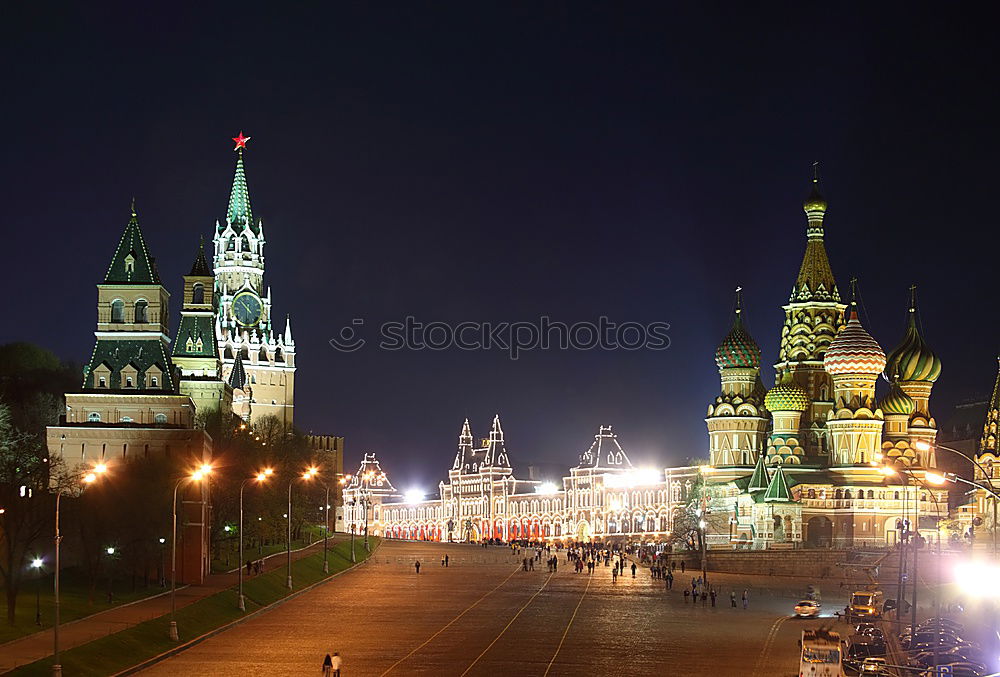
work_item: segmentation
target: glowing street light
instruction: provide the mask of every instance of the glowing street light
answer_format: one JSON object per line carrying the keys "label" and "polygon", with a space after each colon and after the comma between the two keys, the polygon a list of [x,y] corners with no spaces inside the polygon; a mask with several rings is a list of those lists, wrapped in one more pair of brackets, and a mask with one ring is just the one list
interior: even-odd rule
{"label": "glowing street light", "polygon": [[179,487],[186,482],[199,482],[210,474],[212,470],[211,465],[205,464],[198,469],[194,471],[187,477],[183,477],[176,482],[173,493],[172,511],[171,568],[171,610],[168,637],[173,641],[178,641],[179,637],[175,616],[176,608],[175,594],[176,588],[176,553],[177,531],[177,498]]}
{"label": "glowing street light", "polygon": [[[243,497],[244,488],[251,479],[259,484],[261,484],[269,478],[274,472],[272,468],[265,468],[257,473],[253,478],[244,479],[240,486],[239,497],[239,545],[238,574],[239,581],[238,604],[239,611],[245,611],[245,600],[243,592],[243,563],[244,553],[243,522],[244,518]],[[227,525],[226,530],[230,529]]]}
{"label": "glowing street light", "polygon": [[405,501],[408,503],[416,503],[420,502],[424,499],[425,495],[423,491],[419,489],[410,489],[405,492]]}
{"label": "glowing street light", "polygon": [[41,568],[43,564],[43,560],[39,557],[35,557],[29,565],[35,570],[36,582],[36,614],[35,621],[36,625],[41,626],[40,598],[40,578]]}
{"label": "glowing street light", "polygon": [[[55,546],[54,577],[54,615],[53,638],[53,659],[52,673],[54,677],[62,675],[59,640],[61,599],[60,594],[60,545],[62,537],[60,531],[60,503],[64,487],[60,486],[56,488],[54,541]],[[107,473],[107,465],[101,461],[90,471],[78,476],[80,482],[85,485],[93,484],[102,475]]]}
{"label": "glowing street light", "polygon": [[551,482],[544,482],[535,488],[536,494],[553,494],[558,492],[558,488],[555,483]]}
{"label": "glowing street light", "polygon": [[[325,574],[329,573],[328,558],[329,513],[329,495],[330,491],[328,483],[323,482],[319,483],[325,488],[324,532],[324,551],[323,568]],[[319,469],[315,466],[310,468],[303,474],[303,479],[308,481],[315,478],[319,474]]]}

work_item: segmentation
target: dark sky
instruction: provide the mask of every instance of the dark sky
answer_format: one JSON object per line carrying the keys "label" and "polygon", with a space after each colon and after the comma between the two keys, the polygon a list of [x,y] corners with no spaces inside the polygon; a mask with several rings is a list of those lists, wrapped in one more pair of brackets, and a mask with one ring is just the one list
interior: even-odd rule
{"label": "dark sky", "polygon": [[[732,288],[744,285],[749,326],[769,364],[775,362],[782,312],[805,247],[803,201],[814,160],[821,160],[829,253],[842,290],[858,276],[869,329],[888,351],[902,336],[908,285],[919,284],[925,336],[945,361],[932,406],[941,419],[955,401],[992,386],[997,349],[995,201],[998,157],[995,17],[970,4],[922,9],[919,3],[891,5],[685,3],[408,3],[332,4],[323,10],[281,4],[281,14],[260,14],[244,3],[224,8],[149,10],[141,3],[4,9],[0,22],[4,77],[0,166],[4,222],[2,342],[28,339],[81,364],[92,351],[96,291],[136,195],[143,230],[178,311],[180,284],[202,236],[225,214],[234,161],[230,139],[240,130],[253,137],[245,158],[251,198],[268,234],[266,283],[273,288],[276,316],[291,314],[298,351],[296,424],[306,430],[347,436],[348,466],[365,450],[377,450],[396,485],[431,487],[448,469],[463,416],[482,437],[495,411],[503,416],[511,459],[574,462],[601,424],[613,424],[634,461],[666,465],[706,453],[705,410],[719,388],[712,353],[731,322]],[[378,324],[409,315],[425,321],[596,321],[670,322],[671,348],[665,351],[534,351],[513,362],[501,351],[386,352],[370,345],[348,356],[326,343],[354,318],[365,318],[364,335],[377,341]]]}

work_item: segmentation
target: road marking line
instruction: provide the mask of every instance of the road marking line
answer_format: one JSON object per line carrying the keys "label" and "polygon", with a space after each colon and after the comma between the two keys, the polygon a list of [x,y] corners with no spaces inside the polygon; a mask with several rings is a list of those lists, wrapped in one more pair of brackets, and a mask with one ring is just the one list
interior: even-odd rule
{"label": "road marking line", "polygon": [[754,677],[761,674],[761,670],[765,667],[770,650],[780,627],[789,617],[785,616],[777,619],[771,627],[759,656],[753,672]]}
{"label": "road marking line", "polygon": [[593,579],[593,576],[589,576],[587,585],[584,592],[575,608],[573,613],[566,627],[555,652],[546,669],[543,677],[547,676],[559,653],[570,628],[573,623],[584,598],[589,590],[590,585]]}
{"label": "road marking line", "polygon": [[519,565],[509,576],[502,581],[494,588],[483,595],[441,628],[426,640],[384,671],[380,677],[383,677],[422,648],[428,644],[445,630],[457,621],[476,606],[487,597],[504,585],[508,580],[522,569]]}
{"label": "road marking line", "polygon": [[459,677],[464,677],[502,636],[518,617],[544,589],[554,574],[550,573],[543,584],[528,600],[518,611],[501,631],[494,639],[465,670]]}

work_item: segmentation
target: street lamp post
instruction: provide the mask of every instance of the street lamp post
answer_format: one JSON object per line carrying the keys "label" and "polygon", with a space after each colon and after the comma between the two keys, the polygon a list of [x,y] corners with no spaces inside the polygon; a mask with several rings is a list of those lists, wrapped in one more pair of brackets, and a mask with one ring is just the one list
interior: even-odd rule
{"label": "street lamp post", "polygon": [[113,601],[113,573],[112,569],[113,563],[113,557],[116,551],[115,547],[109,547],[105,549],[108,556],[108,575],[109,579],[108,596],[108,602],[110,605]]}
{"label": "street lamp post", "polygon": [[[293,588],[292,580],[291,541],[292,500],[292,487],[296,478],[294,478],[288,483],[287,506],[287,527],[286,550],[286,586],[290,592]],[[300,479],[307,481],[315,477],[318,473],[318,468],[311,467],[302,473]]]}
{"label": "street lamp post", "polygon": [[274,472],[270,467],[263,471],[259,472],[255,477],[246,479],[240,484],[239,499],[239,540],[238,579],[239,577],[238,607],[240,611],[245,611],[245,600],[243,592],[243,569],[244,547],[244,503],[243,501],[244,489],[248,481],[253,480],[262,483]]}
{"label": "street lamp post", "polygon": [[[54,677],[59,677],[62,673],[59,640],[60,618],[60,545],[62,537],[60,531],[60,503],[63,489],[62,485],[56,489],[54,543],[55,547],[54,592],[53,661],[52,672]],[[103,462],[96,465],[92,471],[85,474],[79,479],[84,485],[94,483],[100,475],[107,471],[107,467]]]}
{"label": "street lamp post", "polygon": [[177,498],[179,487],[187,481],[198,482],[207,476],[212,470],[211,466],[206,464],[186,477],[180,479],[176,482],[173,493],[172,510],[171,569],[171,590],[170,595],[171,607],[168,637],[173,641],[178,641],[179,637],[176,619],[176,553],[177,531]]}
{"label": "street lamp post", "polygon": [[31,563],[31,567],[35,569],[36,581],[36,610],[35,625],[41,626],[40,596],[41,580],[40,576],[43,563],[41,558],[36,557]]}

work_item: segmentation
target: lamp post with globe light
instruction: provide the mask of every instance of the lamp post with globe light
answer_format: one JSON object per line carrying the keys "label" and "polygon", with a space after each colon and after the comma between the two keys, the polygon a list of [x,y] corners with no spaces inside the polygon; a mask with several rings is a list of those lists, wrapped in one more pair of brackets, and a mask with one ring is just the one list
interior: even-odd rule
{"label": "lamp post with globe light", "polygon": [[314,467],[310,467],[302,473],[301,477],[291,479],[288,484],[287,497],[287,511],[286,515],[287,519],[286,556],[286,586],[290,592],[293,588],[292,577],[291,542],[292,502],[292,487],[296,479],[302,479],[304,482],[310,480],[318,474],[318,468]]}
{"label": "lamp post with globe light", "polygon": [[177,497],[180,486],[186,482],[199,482],[208,477],[212,470],[211,464],[204,464],[199,469],[192,472],[189,476],[181,478],[176,482],[173,493],[172,511],[171,568],[171,590],[170,594],[171,608],[168,636],[173,641],[178,641],[179,637],[176,619],[176,553],[177,531]]}
{"label": "lamp post with globe light", "polygon": [[36,611],[35,624],[39,626],[41,625],[40,597],[40,580],[41,568],[43,564],[43,560],[39,557],[35,557],[32,561],[30,565],[35,571],[36,583]]}
{"label": "lamp post with globe light", "polygon": [[267,468],[250,478],[244,479],[240,486],[239,497],[239,532],[238,536],[239,540],[238,579],[239,577],[238,607],[240,611],[245,611],[245,599],[243,591],[243,569],[244,547],[244,488],[249,481],[256,481],[259,485],[266,481],[274,472],[272,468]]}
{"label": "lamp post with globe light", "polygon": [[[55,547],[54,576],[54,615],[53,638],[53,661],[52,672],[55,677],[62,674],[59,640],[60,617],[60,546],[62,538],[60,530],[60,503],[65,487],[60,484],[56,490],[54,543]],[[102,462],[94,466],[91,471],[83,473],[73,484],[87,486],[97,481],[99,477],[107,472],[107,465]]]}

